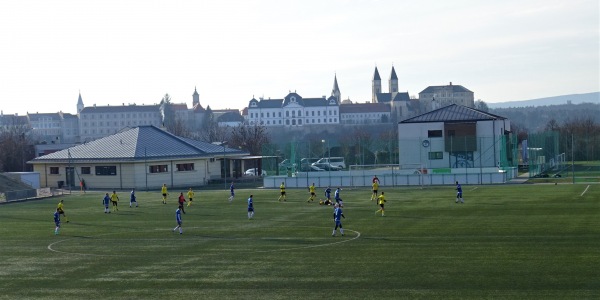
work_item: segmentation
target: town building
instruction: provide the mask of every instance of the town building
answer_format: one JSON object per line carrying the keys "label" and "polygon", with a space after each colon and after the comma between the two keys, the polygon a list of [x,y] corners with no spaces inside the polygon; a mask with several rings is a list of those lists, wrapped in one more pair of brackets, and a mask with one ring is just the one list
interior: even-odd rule
{"label": "town building", "polygon": [[170,187],[185,188],[205,185],[211,180],[241,174],[244,167],[243,157],[249,155],[248,152],[176,136],[153,125],[141,125],[92,141],[38,157],[28,162],[33,166],[34,171],[40,173],[40,183],[42,187],[78,186],[79,180],[84,180],[88,188],[109,190],[118,189],[159,189],[164,183]]}
{"label": "town building", "polygon": [[390,123],[390,104],[384,103],[344,103],[339,106],[340,114],[340,124],[365,124]]}
{"label": "town building", "polygon": [[408,92],[400,92],[399,89],[398,78],[393,65],[388,83],[388,93],[383,93],[381,79],[377,66],[375,69],[372,81],[372,103],[384,103],[389,105],[391,114],[395,119],[400,120],[416,115],[419,111],[419,101],[416,99],[411,99]]}
{"label": "town building", "polygon": [[453,85],[451,81],[449,85],[437,86],[429,86],[419,93],[419,98],[421,102],[423,102],[427,110],[434,110],[451,104],[455,104],[464,106],[474,108],[474,93],[461,85]]}
{"label": "town building", "polygon": [[399,122],[398,126],[399,142],[399,162],[401,166],[412,165],[427,169],[437,169],[449,172],[453,169],[492,168],[505,165],[511,165],[513,154],[509,149],[509,141],[506,137],[510,134],[510,123],[508,119],[469,107],[455,104],[451,104],[442,108]]}

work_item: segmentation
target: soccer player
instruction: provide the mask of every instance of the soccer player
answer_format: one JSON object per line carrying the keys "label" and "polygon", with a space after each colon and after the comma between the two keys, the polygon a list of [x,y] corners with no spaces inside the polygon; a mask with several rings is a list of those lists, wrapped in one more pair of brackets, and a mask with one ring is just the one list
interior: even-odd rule
{"label": "soccer player", "polygon": [[308,200],[306,201],[309,202],[314,201],[314,199],[316,196],[315,190],[315,186],[313,182],[311,186],[309,186],[309,188],[310,196]]}
{"label": "soccer player", "polygon": [[113,192],[110,197],[110,198],[112,205],[112,209],[114,212],[115,208],[117,212],[118,210],[118,204],[119,198],[116,193],[116,191],[113,191]]}
{"label": "soccer player", "polygon": [[339,227],[341,235],[344,236],[344,231],[342,227],[341,218],[339,217],[345,218],[341,209],[338,203],[336,203],[334,207],[335,207],[333,215],[335,226],[332,233],[332,236],[335,236],[337,228]]}
{"label": "soccer player", "polygon": [[188,201],[189,199],[187,206],[190,207],[192,203],[194,195],[194,193],[192,189],[193,188],[189,188],[188,192],[187,193]]}
{"label": "soccer player", "polygon": [[106,193],[104,198],[103,199],[103,203],[105,208],[104,213],[111,213],[109,209],[109,207],[110,197],[108,193]]}
{"label": "soccer player", "polygon": [[333,204],[331,202],[331,188],[328,186],[325,190],[325,194],[326,200],[322,203],[325,205],[329,205]]}
{"label": "soccer player", "polygon": [[183,207],[180,205],[176,211],[176,219],[177,225],[173,230],[174,233],[178,228],[181,235],[183,233],[182,228],[182,220],[181,211]]}
{"label": "soccer player", "polygon": [[230,203],[234,200],[235,192],[234,194],[235,186],[234,188],[234,183],[232,180],[230,187],[230,196],[228,200],[229,200],[229,204]]}
{"label": "soccer player", "polygon": [[461,204],[464,203],[463,195],[462,192],[462,188],[460,184],[456,180],[456,186],[455,190],[457,191],[456,198],[455,204],[459,202],[460,199]]}
{"label": "soccer player", "polygon": [[338,203],[340,207],[343,207],[343,201],[340,196],[340,194],[341,188],[338,187],[335,192],[334,197],[337,205]]}
{"label": "soccer player", "polygon": [[59,234],[60,226],[61,225],[60,220],[60,213],[58,207],[54,213],[54,215],[55,229],[54,234],[57,235]]}
{"label": "soccer player", "polygon": [[252,219],[254,215],[253,199],[253,195],[250,195],[250,196],[247,201],[248,203],[248,219]]}
{"label": "soccer player", "polygon": [[281,201],[282,198],[284,202],[285,200],[286,202],[286,198],[285,185],[283,181],[280,186],[280,195],[278,199],[278,201]]}
{"label": "soccer player", "polygon": [[163,204],[166,204],[166,201],[168,193],[166,184],[163,184],[162,189],[161,187],[162,199]]}
{"label": "soccer player", "polygon": [[377,200],[378,196],[378,194],[379,180],[373,180],[372,187],[372,192],[371,201],[376,200]]}
{"label": "soccer player", "polygon": [[384,205],[386,201],[385,198],[383,190],[381,194],[378,198],[378,204],[379,202],[380,209],[375,212],[376,215],[379,212],[381,212],[381,215],[384,216]]}
{"label": "soccer player", "polygon": [[375,175],[372,180],[372,184],[373,183],[377,182],[379,184],[380,183],[378,177]]}
{"label": "soccer player", "polygon": [[57,206],[57,211],[64,217],[66,222],[69,223],[69,221],[65,214],[64,209],[64,200],[60,200],[60,201]]}
{"label": "soccer player", "polygon": [[138,204],[136,200],[135,191],[133,188],[130,194],[130,208],[131,208],[133,203],[135,203],[135,206],[137,209],[138,205]]}
{"label": "soccer player", "polygon": [[181,192],[178,198],[179,207],[185,215],[184,204],[186,201],[184,196],[182,192]]}

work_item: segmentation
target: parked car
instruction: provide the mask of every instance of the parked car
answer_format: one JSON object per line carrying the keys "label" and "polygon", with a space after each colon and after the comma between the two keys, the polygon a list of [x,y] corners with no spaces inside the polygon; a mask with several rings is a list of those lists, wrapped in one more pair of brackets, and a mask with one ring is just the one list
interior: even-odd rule
{"label": "parked car", "polygon": [[311,166],[315,167],[328,171],[337,171],[342,170],[342,168],[328,163],[324,163],[316,162],[317,163],[313,163]]}
{"label": "parked car", "polygon": [[[258,168],[252,168],[245,171],[244,176],[258,176],[259,173]],[[265,170],[261,170],[260,176],[267,176],[267,172]]]}
{"label": "parked car", "polygon": [[314,167],[311,165],[319,160],[319,158],[302,158],[300,161],[300,171],[304,172],[315,171],[320,171],[318,167]]}
{"label": "parked car", "polygon": [[297,165],[293,163],[288,159],[286,159],[279,163],[279,167],[285,169],[291,169]]}
{"label": "parked car", "polygon": [[337,167],[341,169],[345,169],[346,168],[345,161],[343,157],[326,157],[318,160],[317,163],[322,163],[329,164],[335,167]]}

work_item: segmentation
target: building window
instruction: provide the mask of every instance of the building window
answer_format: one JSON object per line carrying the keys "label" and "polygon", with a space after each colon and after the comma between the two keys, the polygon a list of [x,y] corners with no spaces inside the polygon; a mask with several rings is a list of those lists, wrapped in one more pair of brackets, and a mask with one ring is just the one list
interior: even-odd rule
{"label": "building window", "polygon": [[286,111],[286,117],[289,117],[289,111]]}
{"label": "building window", "polygon": [[59,167],[50,167],[50,174],[54,175],[58,175],[59,173]]}
{"label": "building window", "polygon": [[290,119],[286,120],[286,125],[290,125],[290,120],[288,120]]}
{"label": "building window", "polygon": [[168,165],[153,165],[149,166],[149,173],[161,173],[168,172]]}
{"label": "building window", "polygon": [[315,112],[313,110],[311,115],[314,116],[315,116]]}
{"label": "building window", "polygon": [[279,124],[281,125],[282,124],[282,120],[279,120]]}
{"label": "building window", "polygon": [[429,160],[438,160],[443,159],[443,152],[429,152]]}
{"label": "building window", "polygon": [[271,117],[270,116],[270,113],[268,111],[267,113],[267,118]]}
{"label": "building window", "polygon": [[428,130],[428,138],[440,137],[444,136],[442,134],[442,130]]}
{"label": "building window", "polygon": [[278,113],[279,117],[283,117],[282,116],[281,112]]}
{"label": "building window", "polygon": [[96,166],[95,169],[95,175],[102,176],[112,176],[116,175],[116,166]]}
{"label": "building window", "polygon": [[81,167],[81,174],[91,174],[91,167]]}
{"label": "building window", "polygon": [[176,164],[177,171],[193,171],[194,169],[194,163],[188,163],[184,164]]}

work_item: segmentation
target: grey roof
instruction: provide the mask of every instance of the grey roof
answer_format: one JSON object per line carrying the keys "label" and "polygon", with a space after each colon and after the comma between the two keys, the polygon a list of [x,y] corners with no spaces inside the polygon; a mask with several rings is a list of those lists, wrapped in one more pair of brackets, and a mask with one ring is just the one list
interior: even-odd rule
{"label": "grey roof", "polygon": [[445,85],[443,86],[430,86],[425,89],[419,93],[434,93],[441,89],[447,90],[445,89],[451,88],[451,92],[473,92],[460,85]]}
{"label": "grey roof", "polygon": [[[328,99],[322,98],[303,98],[296,93],[291,93],[287,95],[285,99],[264,99],[258,100],[254,99],[254,98],[250,100],[248,108],[251,109],[260,108],[258,109],[275,108],[281,108],[285,105],[289,104],[292,96],[296,97],[296,103],[302,106],[307,107],[330,106],[329,102],[333,98],[337,105],[337,97],[329,97]],[[256,107],[252,107],[252,103],[256,103]]]}
{"label": "grey roof", "polygon": [[376,96],[378,102],[383,103],[388,103],[392,101],[410,101],[410,97],[408,93],[409,92],[399,92],[397,93],[377,93]]}
{"label": "grey roof", "polygon": [[28,113],[27,115],[30,121],[36,121],[40,119],[42,117],[49,117],[56,120],[60,120],[61,118],[60,114],[58,113]]}
{"label": "grey roof", "polygon": [[355,104],[344,104],[340,105],[340,114],[347,113],[365,113],[390,112],[391,110],[390,105],[385,103],[359,103]]}
{"label": "grey roof", "polygon": [[79,114],[92,113],[110,113],[131,112],[160,112],[160,105],[124,105],[120,106],[97,106],[85,107]]}
{"label": "grey roof", "polygon": [[377,67],[375,67],[375,70],[373,80],[381,80],[381,78],[378,71]]}
{"label": "grey roof", "polygon": [[500,120],[506,119],[506,118],[465,106],[454,104],[452,104],[412,118],[401,121],[400,123],[416,123],[439,122],[452,122],[475,121]]}
{"label": "grey roof", "polygon": [[395,71],[394,67],[392,65],[392,69],[390,79],[393,80],[398,80],[398,78]]}
{"label": "grey roof", "polygon": [[81,98],[81,93],[79,93],[78,101],[77,105],[79,105],[79,104],[83,105],[82,96]]}
{"label": "grey roof", "polygon": [[239,112],[240,111],[230,112],[232,111],[221,114],[218,118],[217,116],[217,122],[244,122],[244,119]]}
{"label": "grey roof", "polygon": [[208,157],[221,155],[225,152],[231,155],[249,155],[247,152],[212,144],[179,137],[153,126],[139,126],[93,141],[33,159],[29,163],[54,162],[77,162],[130,161]]}
{"label": "grey roof", "polygon": [[340,91],[337,80],[337,75],[334,75],[334,81],[333,90],[331,91],[335,92],[339,92]]}

